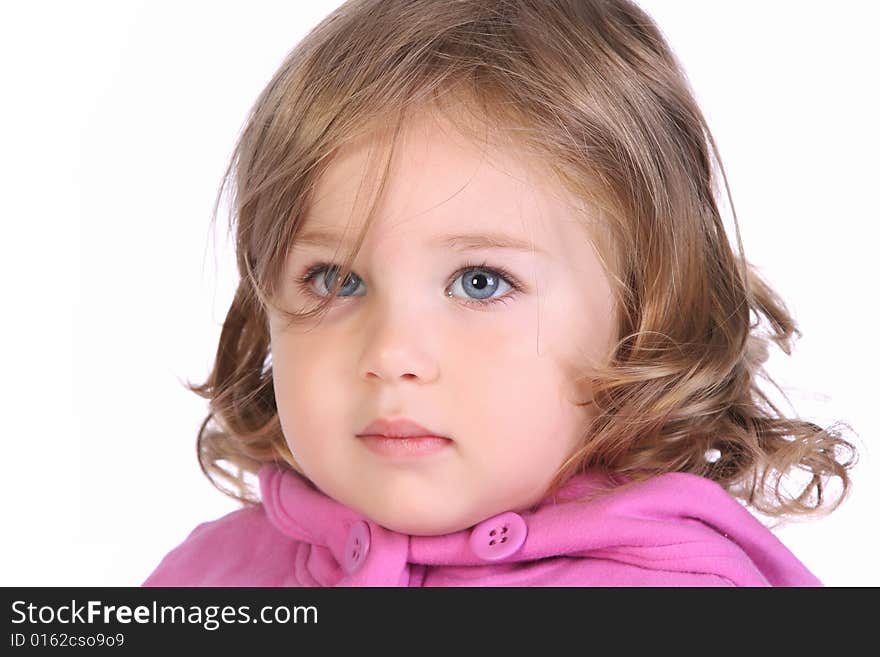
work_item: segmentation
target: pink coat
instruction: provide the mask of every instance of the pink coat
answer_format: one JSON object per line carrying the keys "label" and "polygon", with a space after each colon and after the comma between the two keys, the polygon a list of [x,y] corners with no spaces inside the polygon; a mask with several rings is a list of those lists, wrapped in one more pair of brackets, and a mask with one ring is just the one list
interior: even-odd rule
{"label": "pink coat", "polygon": [[596,473],[581,474],[570,480],[556,495],[527,512],[499,514],[469,529],[440,536],[410,536],[390,531],[321,493],[293,471],[264,466],[259,473],[262,504],[244,508],[199,526],[160,562],[143,586],[776,586],[818,586],[822,585],[766,527],[721,487],[708,479],[681,473],[665,474],[587,502],[573,499],[597,487],[610,487],[610,480]]}

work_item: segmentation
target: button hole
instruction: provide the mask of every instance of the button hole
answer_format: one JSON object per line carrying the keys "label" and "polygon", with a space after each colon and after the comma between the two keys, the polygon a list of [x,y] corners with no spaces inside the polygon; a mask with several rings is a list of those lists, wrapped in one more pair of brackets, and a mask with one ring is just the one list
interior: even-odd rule
{"label": "button hole", "polygon": [[502,533],[507,533],[508,529],[507,525],[502,528]]}
{"label": "button hole", "polygon": [[507,541],[508,539],[508,537],[502,537],[500,542],[503,543]]}
{"label": "button hole", "polygon": [[495,540],[491,540],[489,543],[490,546],[496,544],[496,541]]}
{"label": "button hole", "polygon": [[497,531],[493,529],[489,533],[490,536],[495,536],[497,532]]}

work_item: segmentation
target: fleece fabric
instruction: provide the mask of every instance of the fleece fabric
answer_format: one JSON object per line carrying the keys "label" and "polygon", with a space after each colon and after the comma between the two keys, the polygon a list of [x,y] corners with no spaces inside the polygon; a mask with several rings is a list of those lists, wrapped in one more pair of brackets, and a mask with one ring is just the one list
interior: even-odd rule
{"label": "fleece fabric", "polygon": [[[760,521],[716,483],[694,475],[671,472],[621,489],[612,478],[592,471],[570,479],[563,488],[528,511],[500,514],[468,529],[440,536],[412,536],[390,531],[327,496],[293,471],[269,465],[259,471],[261,504],[246,507],[200,525],[161,561],[143,586],[270,586],[274,587],[353,586],[392,587],[407,586],[821,586],[820,582]],[[499,559],[480,543],[496,518],[508,522],[512,518],[518,532],[512,553]],[[579,499],[600,489],[606,493],[585,501]]]}

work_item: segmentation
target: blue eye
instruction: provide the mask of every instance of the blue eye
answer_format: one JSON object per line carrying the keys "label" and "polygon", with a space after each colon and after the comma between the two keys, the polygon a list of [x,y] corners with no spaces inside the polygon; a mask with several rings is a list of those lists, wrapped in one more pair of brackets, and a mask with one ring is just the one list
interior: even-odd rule
{"label": "blue eye", "polygon": [[497,291],[505,286],[509,289],[514,287],[503,275],[489,268],[477,267],[471,267],[457,274],[448,293],[452,297],[451,290],[460,289],[468,296],[464,301],[490,302],[505,298],[503,297],[492,297]]}
{"label": "blue eye", "polygon": [[[506,303],[516,293],[522,291],[522,287],[513,276],[504,269],[483,264],[468,264],[456,271],[445,291],[446,295],[452,297],[455,290],[460,290],[465,296],[454,296],[469,305],[484,307],[497,302]],[[320,262],[309,267],[303,275],[297,279],[300,288],[307,294],[314,297],[325,298],[333,287],[339,274],[340,267],[336,264]],[[348,298],[354,296],[364,296],[356,293],[362,282],[359,276],[351,272],[338,291],[337,298]],[[493,297],[500,289],[509,293]]]}
{"label": "blue eye", "polygon": [[[318,277],[318,281],[323,285],[325,290],[320,296],[326,296],[335,284],[338,277],[339,267],[336,265],[327,266],[322,264],[321,267],[312,273],[309,278],[316,276],[319,271],[324,271],[324,275]],[[352,288],[352,284],[360,280],[357,275],[351,272],[338,291],[337,296],[342,297],[350,296],[357,288],[356,284]]]}

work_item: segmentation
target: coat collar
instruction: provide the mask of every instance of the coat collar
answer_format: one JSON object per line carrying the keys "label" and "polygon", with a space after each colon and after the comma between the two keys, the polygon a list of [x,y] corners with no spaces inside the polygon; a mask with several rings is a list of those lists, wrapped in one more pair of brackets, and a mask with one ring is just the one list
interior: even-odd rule
{"label": "coat collar", "polygon": [[[359,521],[367,522],[373,533],[379,526],[361,514],[329,497],[294,471],[268,464],[259,471],[261,499],[271,522],[286,535],[297,540],[333,548],[346,541],[352,525]],[[547,496],[530,511],[517,513],[530,526],[542,531],[551,529],[567,515],[554,508],[595,492],[613,487],[619,481],[597,472],[589,472],[577,475],[564,484],[553,496]],[[484,559],[477,557],[468,545],[473,527],[456,532],[438,536],[406,536],[411,545],[410,554],[411,560],[428,565],[445,564],[470,565],[485,563]],[[527,551],[512,560],[529,558]],[[383,528],[384,532],[396,533]]]}
{"label": "coat collar", "polygon": [[[352,541],[359,532],[367,534],[369,556],[364,567],[353,567],[341,585],[366,586],[406,585],[410,566],[498,566],[558,556],[613,558],[639,564],[658,559],[657,550],[673,546],[680,569],[706,567],[724,577],[741,577],[742,562],[754,563],[770,583],[781,586],[796,583],[820,584],[772,533],[716,483],[698,476],[682,473],[668,473],[585,501],[581,499],[590,493],[612,489],[623,481],[598,472],[580,473],[569,480],[554,496],[545,498],[531,510],[516,513],[528,532],[519,550],[491,563],[474,548],[474,535],[494,520],[490,518],[475,527],[439,536],[410,536],[390,531],[324,494],[294,471],[267,464],[259,472],[261,496],[268,519],[278,530],[295,540],[327,548],[340,565],[352,561]],[[399,573],[399,581],[388,582],[388,573]]]}

